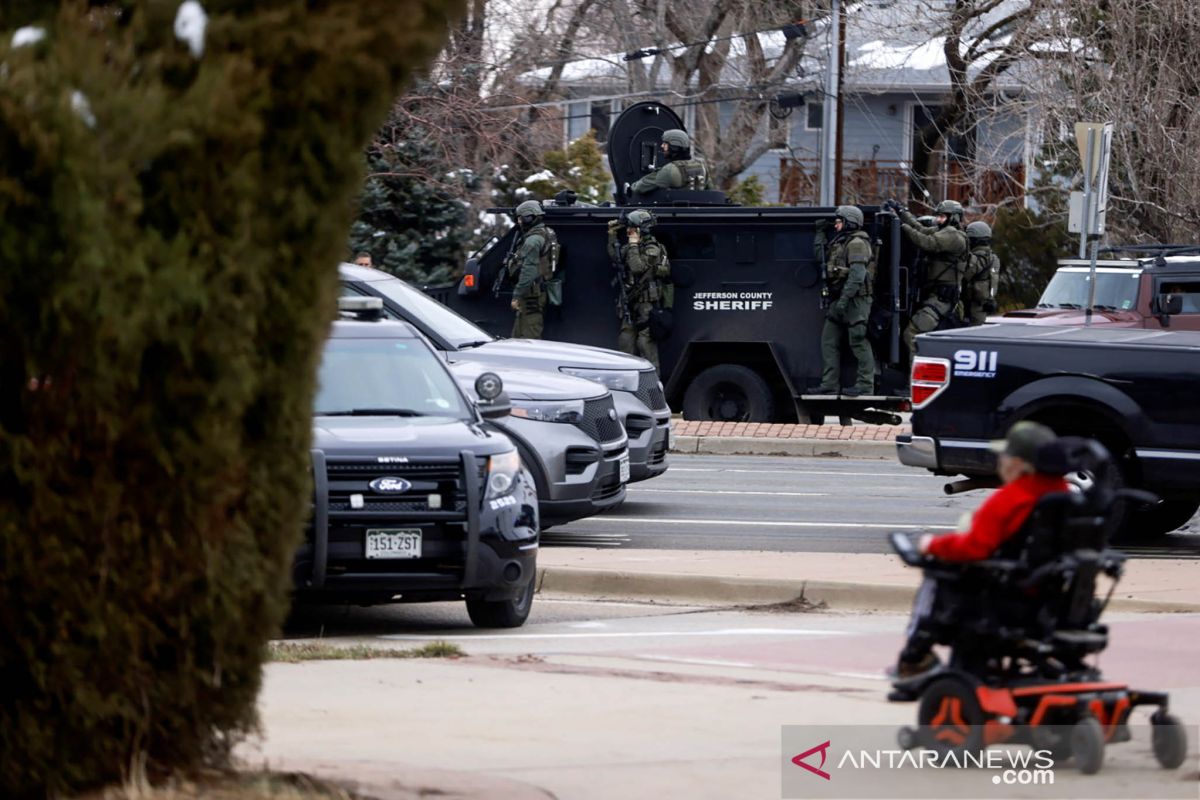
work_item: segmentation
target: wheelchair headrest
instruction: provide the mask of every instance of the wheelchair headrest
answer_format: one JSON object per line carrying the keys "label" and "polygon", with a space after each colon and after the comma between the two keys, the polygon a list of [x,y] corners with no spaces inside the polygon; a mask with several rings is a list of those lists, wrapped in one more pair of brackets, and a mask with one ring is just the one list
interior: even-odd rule
{"label": "wheelchair headrest", "polygon": [[1052,475],[1064,475],[1071,472],[1089,472],[1095,474],[1106,473],[1112,462],[1108,451],[1099,443],[1094,440],[1081,437],[1065,436],[1044,445],[1038,449],[1034,462],[1035,469],[1039,472]]}

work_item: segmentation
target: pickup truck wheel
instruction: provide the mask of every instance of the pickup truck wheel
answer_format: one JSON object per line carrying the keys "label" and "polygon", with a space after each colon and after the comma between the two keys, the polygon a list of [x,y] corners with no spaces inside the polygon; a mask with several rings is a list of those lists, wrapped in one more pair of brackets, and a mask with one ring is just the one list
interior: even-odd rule
{"label": "pickup truck wheel", "polygon": [[756,371],[740,365],[722,364],[704,370],[691,381],[684,395],[683,413],[686,420],[710,420],[740,422],[768,422],[774,418],[774,399],[769,385]]}
{"label": "pickup truck wheel", "polygon": [[1124,528],[1126,535],[1132,538],[1150,538],[1167,534],[1185,525],[1200,509],[1200,499],[1189,498],[1164,500],[1156,504],[1139,508],[1128,513]]}
{"label": "pickup truck wheel", "polygon": [[466,605],[469,617],[474,625],[481,628],[514,628],[523,626],[531,611],[536,580],[531,579],[525,588],[517,597],[502,601],[487,601],[477,598],[466,598]]}

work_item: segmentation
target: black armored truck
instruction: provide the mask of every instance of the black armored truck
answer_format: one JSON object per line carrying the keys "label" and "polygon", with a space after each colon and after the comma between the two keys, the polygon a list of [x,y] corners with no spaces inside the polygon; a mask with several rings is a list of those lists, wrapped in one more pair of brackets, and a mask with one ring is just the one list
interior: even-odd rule
{"label": "black armored truck", "polygon": [[1152,491],[1161,501],[1129,512],[1124,530],[1131,537],[1151,537],[1183,526],[1200,507],[1200,333],[1110,327],[1057,327],[1005,324],[930,333],[917,338],[918,355],[912,366],[912,433],[898,436],[899,461],[943,475],[966,476],[966,480],[947,485],[947,493],[997,485],[990,440],[999,439],[1018,420],[1033,420],[1047,425],[1060,434],[1098,439],[1117,460],[1123,484]]}
{"label": "black armored truck", "polygon": [[531,609],[539,538],[538,504],[535,486],[511,440],[485,425],[485,419],[505,416],[511,410],[499,377],[485,372],[475,380],[479,404],[470,401],[424,338],[406,323],[381,320],[382,302],[376,298],[341,298],[342,310],[359,318],[336,321],[325,348],[314,407],[312,464],[314,500],[311,522],[293,563],[294,583],[298,597],[369,604],[464,599],[471,620],[481,627],[514,627],[523,624]]}
{"label": "black armored truck", "polygon": [[[684,126],[671,108],[647,101],[625,110],[610,129],[608,158],[616,187],[615,205],[544,204],[546,224],[555,231],[560,247],[556,277],[561,279],[561,305],[547,308],[544,338],[607,347],[616,345],[620,324],[615,269],[606,250],[607,224],[637,206],[651,210],[657,220],[654,233],[669,255],[673,288],[672,331],[658,342],[662,378],[670,404],[688,419],[819,422],[828,416],[886,423],[898,422],[897,411],[907,410],[907,356],[900,341],[911,307],[910,275],[920,267],[915,250],[902,241],[899,218],[875,208],[862,207],[878,255],[869,332],[877,363],[876,394],[864,397],[805,395],[805,387],[820,382],[824,260],[815,244],[819,228],[831,220],[835,209],[816,207],[743,207],[730,204],[723,192],[676,189],[635,196],[625,187],[655,168],[662,131]],[[456,290],[437,295],[464,316],[495,335],[503,335],[512,326],[511,287],[503,281],[503,265],[516,240],[515,228],[468,262]],[[853,375],[853,365],[843,364],[843,378]]]}

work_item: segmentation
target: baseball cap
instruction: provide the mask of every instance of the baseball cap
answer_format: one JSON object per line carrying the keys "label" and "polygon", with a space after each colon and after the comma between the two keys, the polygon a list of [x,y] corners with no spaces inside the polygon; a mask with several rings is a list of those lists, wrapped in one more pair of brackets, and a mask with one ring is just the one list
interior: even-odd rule
{"label": "baseball cap", "polygon": [[1051,429],[1040,423],[1029,421],[1021,421],[1014,424],[1009,430],[1005,439],[990,441],[990,448],[993,452],[1000,453],[1016,457],[1031,463],[1035,462],[1039,451],[1045,446],[1056,441],[1057,437]]}

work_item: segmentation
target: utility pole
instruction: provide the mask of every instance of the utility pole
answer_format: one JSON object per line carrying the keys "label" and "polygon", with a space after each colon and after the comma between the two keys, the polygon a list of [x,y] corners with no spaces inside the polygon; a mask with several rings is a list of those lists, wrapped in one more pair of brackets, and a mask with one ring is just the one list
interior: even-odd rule
{"label": "utility pole", "polygon": [[844,110],[843,95],[847,17],[847,13],[839,13],[838,18],[837,75],[835,141],[835,187],[833,205],[841,203],[843,198],[843,155]]}
{"label": "utility pole", "polygon": [[829,52],[823,104],[821,161],[820,179],[820,206],[831,206],[836,205],[838,157],[838,134],[840,71],[839,46],[836,38],[841,27],[841,0],[832,0],[830,20]]}

